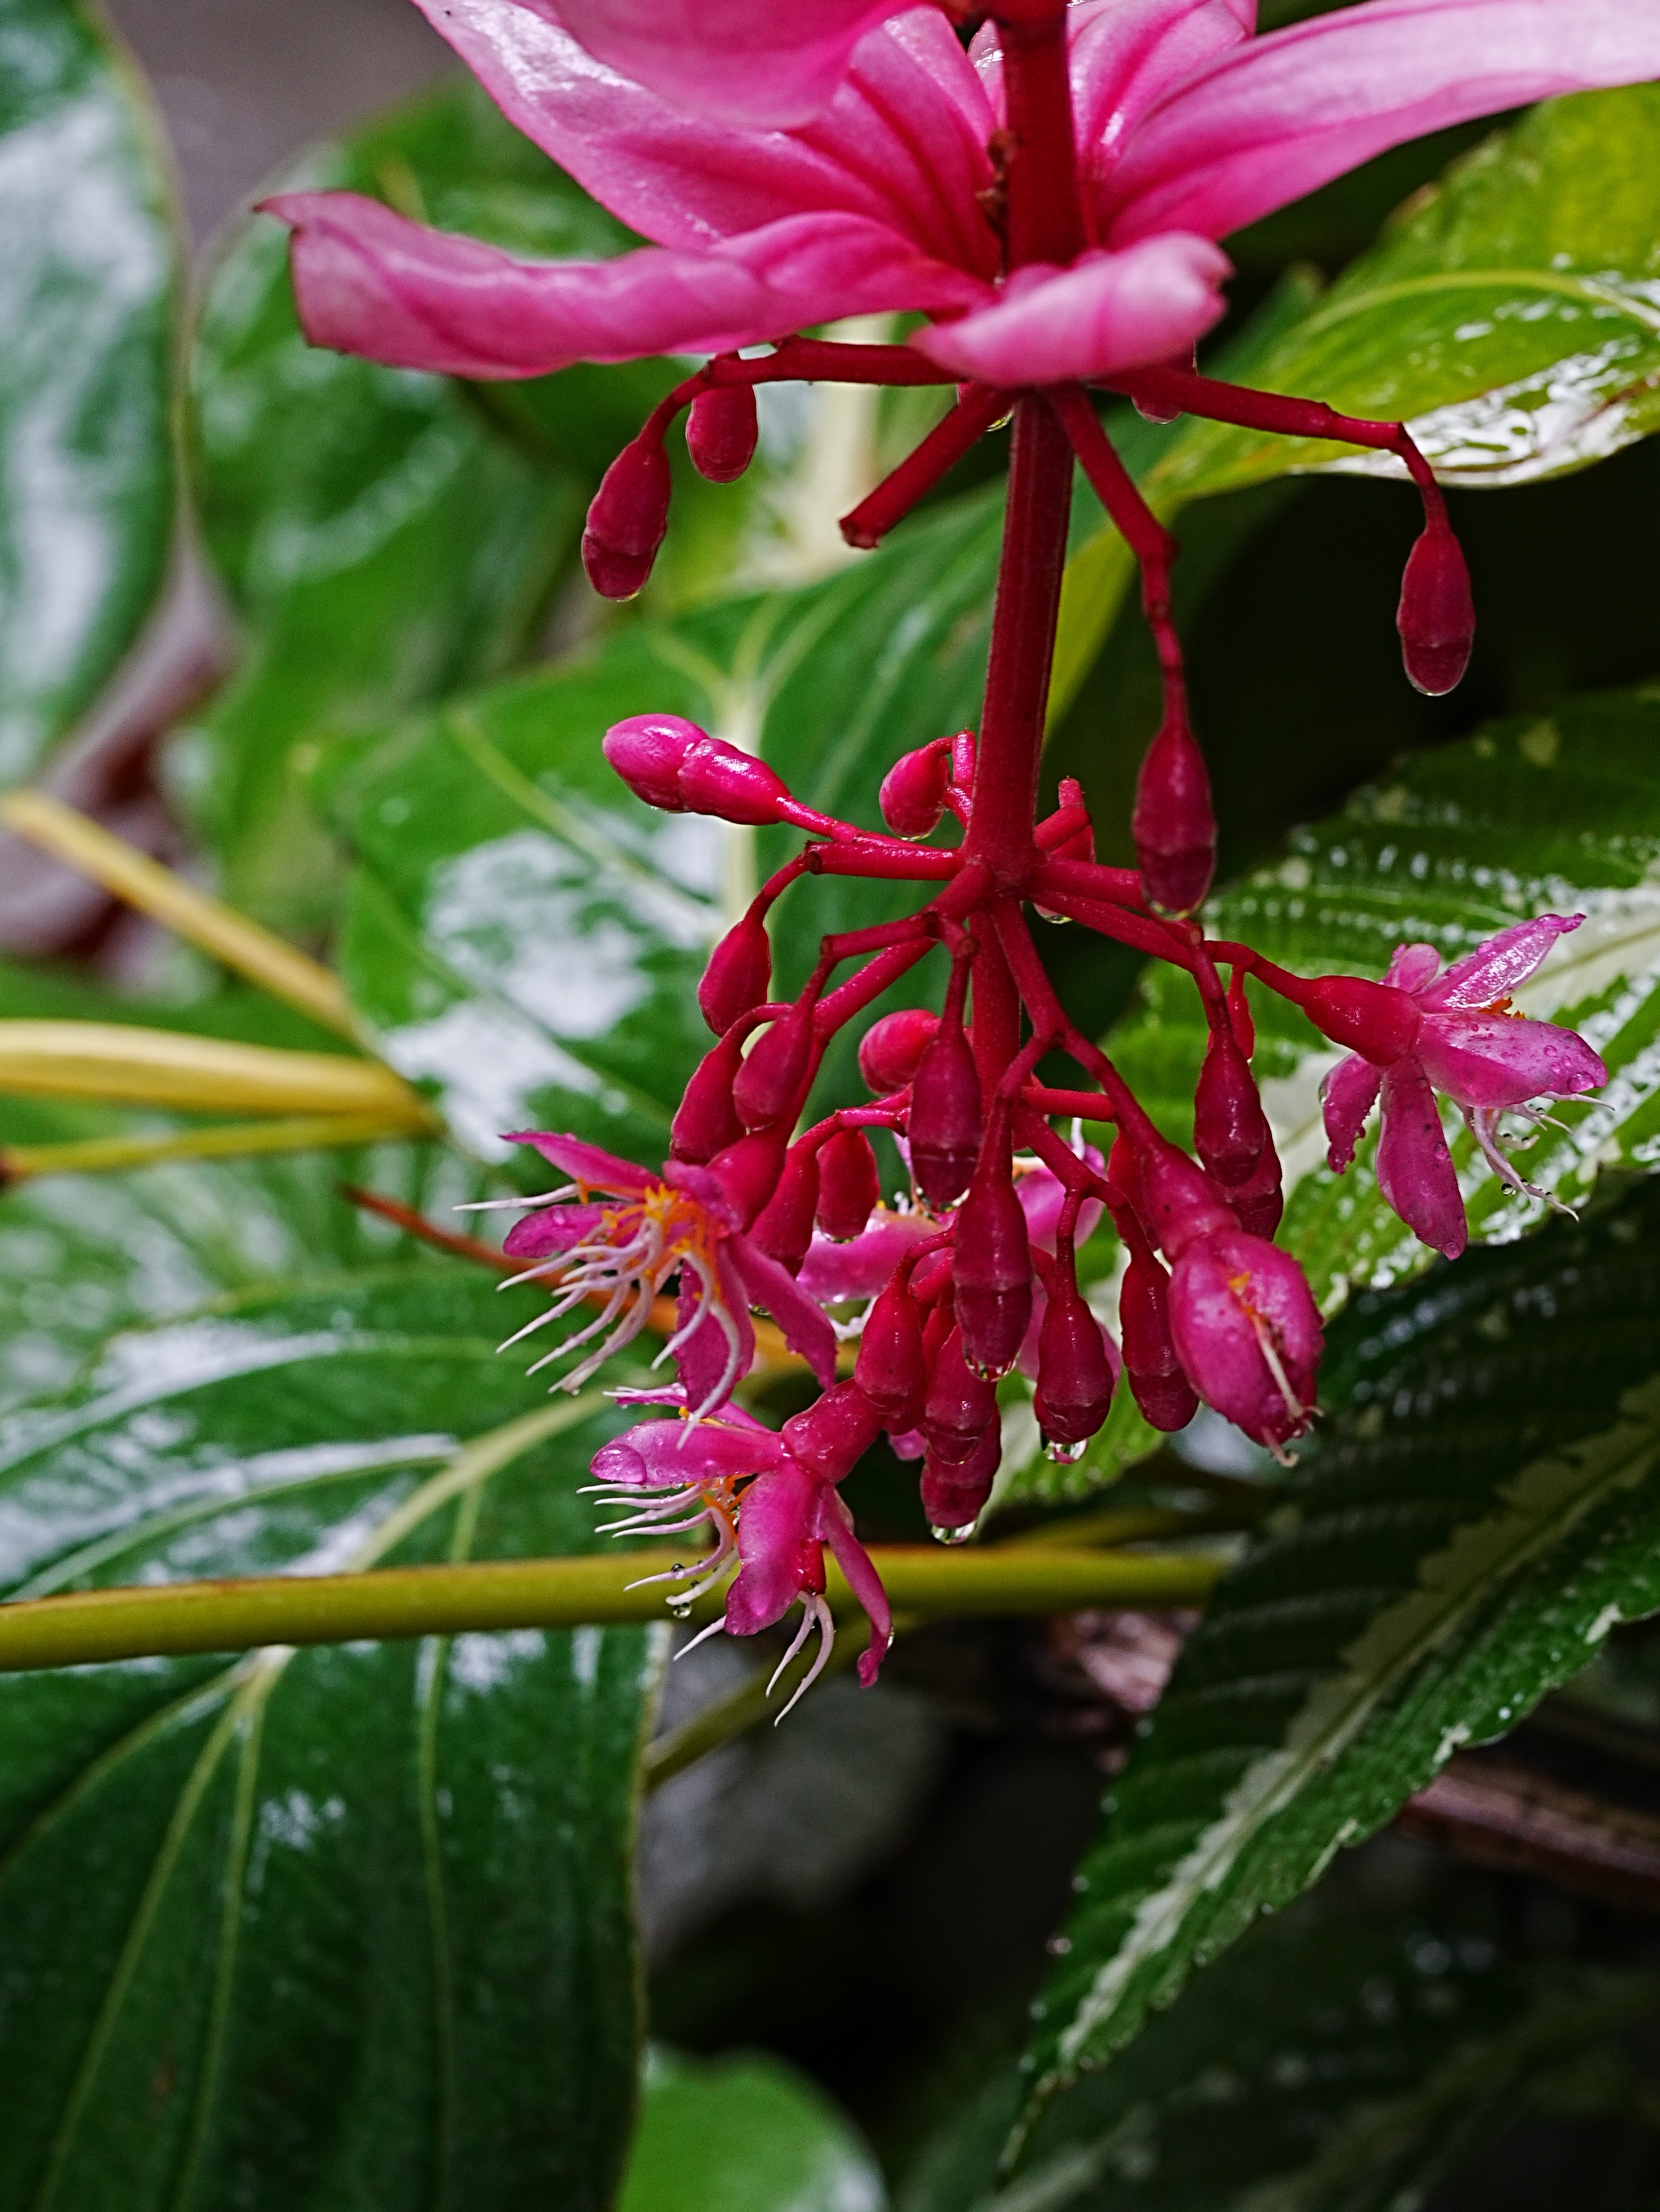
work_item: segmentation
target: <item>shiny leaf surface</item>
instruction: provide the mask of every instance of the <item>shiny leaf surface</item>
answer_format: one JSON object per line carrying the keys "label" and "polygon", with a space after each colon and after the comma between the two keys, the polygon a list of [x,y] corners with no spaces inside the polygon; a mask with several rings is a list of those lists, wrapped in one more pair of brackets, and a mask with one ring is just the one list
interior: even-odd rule
{"label": "shiny leaf surface", "polygon": [[1362,1295],[1340,1326],[1325,1384],[1342,1412],[1292,1492],[1224,1581],[1107,1807],[1107,1824],[1081,1866],[1067,1950],[1043,1998],[1036,2042],[1040,2093],[1121,2047],[1200,1964],[1315,1879],[1341,1846],[1371,1833],[1460,1746],[1499,1735],[1584,1665],[1614,1623],[1660,1608],[1660,1187],[1644,1178],[1588,1217],[1439,1269],[1423,1285]]}
{"label": "shiny leaf surface", "polygon": [[[7,1929],[0,2030],[8,2092],[0,2196],[44,2207],[396,2206],[609,2203],[633,2105],[636,1996],[627,1881],[635,1751],[657,1650],[653,1632],[583,1629],[131,1664],[0,1680],[0,1916]],[[593,1542],[591,1512],[575,1490],[611,1415],[556,1401],[492,1348],[525,1297],[499,1298],[489,1277],[390,1240],[291,1163],[279,1170],[154,1175],[82,1188],[81,1241],[102,1214],[129,1255],[88,1285],[107,1331],[77,1384],[10,1411],[0,1425],[0,1576],[9,1595],[114,1582],[581,1550]],[[76,1210],[38,1191],[0,1204],[10,1275],[57,1285],[76,1263]]]}
{"label": "shiny leaf surface", "polygon": [[642,2085],[641,2108],[617,2212],[702,2212],[717,2204],[722,2212],[882,2212],[886,2200],[879,2168],[849,2124],[818,2087],[774,2057],[739,2055],[712,2062],[688,2059],[659,2047],[649,2053]]}
{"label": "shiny leaf surface", "polygon": [[162,581],[172,532],[175,493],[169,394],[179,280],[178,246],[167,163],[147,93],[92,9],[62,0],[9,0],[0,49],[0,321],[6,334],[0,388],[0,782],[21,780],[95,697],[131,644]]}

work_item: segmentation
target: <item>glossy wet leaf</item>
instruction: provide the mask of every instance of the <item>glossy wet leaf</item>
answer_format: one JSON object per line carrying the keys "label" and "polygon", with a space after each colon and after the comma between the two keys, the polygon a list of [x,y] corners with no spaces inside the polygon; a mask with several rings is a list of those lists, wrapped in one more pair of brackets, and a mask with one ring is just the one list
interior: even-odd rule
{"label": "glossy wet leaf", "polygon": [[1357,1297],[1336,1334],[1323,1387],[1343,1409],[1291,1493],[1225,1579],[1106,1807],[1106,1824],[1081,1865],[1067,1952],[1045,1989],[1034,2044],[1040,2092],[1122,2047],[1200,1964],[1314,1880],[1338,1850],[1376,1829],[1461,1746],[1504,1734],[1548,1690],[1578,1673],[1614,1623],[1660,1609],[1660,1188],[1645,1178],[1586,1218],[1440,1268],[1424,1283]]}
{"label": "glossy wet leaf", "polygon": [[64,0],[9,0],[0,56],[0,782],[22,779],[94,699],[128,647],[161,586],[171,538],[175,492],[169,397],[179,276],[178,242],[167,165],[147,92],[91,9]]}
{"label": "glossy wet leaf", "polygon": [[1494,2142],[1551,2106],[1554,2069],[1592,2058],[1612,2099],[1627,2090],[1629,2071],[1608,2045],[1617,2031],[1655,2009],[1660,1993],[1649,1976],[1507,1957],[1482,1923],[1432,1911],[1390,1921],[1320,1893],[1295,1915],[1254,1930],[1109,2068],[1058,2095],[1034,2131],[1014,2179],[1000,2189],[994,2175],[1021,2094],[1012,2073],[984,2094],[976,2112],[927,2158],[900,2198],[901,2212],[982,2212],[1039,2204],[1049,2212],[1387,2212],[1482,2166]]}
{"label": "glossy wet leaf", "polygon": [[[309,348],[297,328],[288,271],[287,233],[273,218],[254,214],[235,232],[210,281],[192,367],[192,422],[200,500],[210,551],[246,627],[246,657],[236,678],[175,752],[175,771],[223,863],[233,896],[289,924],[313,922],[329,902],[331,863],[294,787],[293,749],[322,722],[358,723],[483,680],[523,654],[575,541],[587,494],[585,471],[544,446],[530,450],[462,384]],[[470,83],[453,82],[301,161],[282,184],[366,190],[451,225],[543,253],[616,252],[629,236],[514,131]],[[605,432],[608,386],[587,396]],[[574,428],[583,410],[570,394]]]}
{"label": "glossy wet leaf", "polygon": [[[0,2058],[8,2084],[0,2196],[46,2208],[409,2207],[610,2203],[633,2104],[636,2016],[628,1868],[635,1750],[655,1658],[652,1632],[582,1629],[125,1665],[0,1679]],[[515,1307],[484,1275],[362,1228],[319,1176],[307,1203],[296,1163],[279,1173],[133,1178],[112,1225],[149,1264],[133,1287],[103,1285],[118,1322],[80,1382],[0,1422],[0,1573],[8,1596],[112,1582],[582,1550],[594,1540],[578,1483],[611,1414],[556,1401],[492,1348]],[[21,1263],[50,1283],[74,1261],[72,1212],[43,1219],[34,1192],[0,1202],[5,1232],[58,1236]]]}
{"label": "glossy wet leaf", "polygon": [[[1660,89],[1636,86],[1545,103],[1453,165],[1439,185],[1412,198],[1376,244],[1323,293],[1292,280],[1255,334],[1245,381],[1381,421],[1405,420],[1440,476],[1450,483],[1493,486],[1535,480],[1603,458],[1660,426],[1660,318],[1654,301],[1660,218]],[[1313,440],[1279,438],[1187,419],[1164,433],[1164,449],[1141,475],[1144,491],[1168,521],[1189,501],[1310,467],[1398,475],[1398,464]],[[1060,698],[1064,702],[1106,635],[1130,573],[1122,544],[1110,532],[1075,556],[1059,653]]]}
{"label": "glossy wet leaf", "polygon": [[886,2199],[879,2167],[846,2118],[817,2085],[773,2056],[739,2054],[712,2061],[684,2057],[660,2047],[649,2052],[642,2087],[641,2109],[617,2212],[883,2212]]}

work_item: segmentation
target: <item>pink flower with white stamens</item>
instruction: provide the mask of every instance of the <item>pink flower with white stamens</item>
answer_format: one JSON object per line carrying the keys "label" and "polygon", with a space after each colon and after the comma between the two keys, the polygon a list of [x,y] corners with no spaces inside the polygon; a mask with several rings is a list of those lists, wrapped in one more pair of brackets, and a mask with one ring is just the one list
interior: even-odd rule
{"label": "pink flower with white stamens", "polygon": [[1535,1123],[1543,1118],[1538,1101],[1571,1097],[1608,1082],[1604,1062],[1573,1030],[1514,1012],[1509,994],[1538,969],[1558,937],[1578,927],[1583,917],[1545,915],[1502,932],[1444,970],[1434,947],[1417,942],[1397,948],[1383,986],[1389,999],[1354,1002],[1362,1011],[1339,1023],[1312,1000],[1306,1008],[1323,1028],[1359,1048],[1329,1073],[1322,1090],[1330,1165],[1340,1173],[1351,1163],[1365,1121],[1382,1095],[1382,1124],[1377,1164],[1379,1185],[1389,1204],[1422,1241],[1452,1259],[1466,1248],[1468,1225],[1434,1094],[1440,1091],[1458,1107],[1493,1170],[1511,1189],[1554,1203],[1549,1194],[1522,1178],[1499,1144],[1499,1121],[1506,1111]]}
{"label": "pink flower with white stamens", "polygon": [[613,361],[668,351],[721,353],[858,313],[915,310],[932,319],[911,343],[951,372],[1006,388],[1108,375],[1183,356],[1220,315],[1228,263],[1215,241],[1397,143],[1467,118],[1567,91],[1645,79],[1660,71],[1660,7],[1652,0],[1372,0],[1256,39],[1251,0],[1079,0],[1068,12],[1070,86],[1081,202],[1077,246],[1065,266],[1006,249],[1000,232],[997,134],[1011,125],[994,29],[979,33],[970,58],[936,6],[881,13],[851,0],[417,0],[514,124],[652,245],[605,264],[535,262],[411,222],[380,203],[344,191],[284,193],[265,204],[295,229],[295,271],[303,322],[313,341],[398,364],[483,378],[537,375],[580,360]]}
{"label": "pink flower with white stamens", "polygon": [[534,1207],[503,1243],[508,1256],[532,1262],[509,1285],[553,1278],[556,1294],[550,1308],[508,1340],[502,1350],[592,1302],[603,1301],[599,1315],[534,1364],[530,1372],[588,1347],[561,1386],[574,1391],[646,1327],[656,1296],[678,1275],[680,1301],[679,1325],[658,1357],[676,1358],[689,1404],[698,1415],[721,1406],[753,1362],[755,1342],[750,1304],[765,1308],[827,1389],[835,1378],[835,1335],[829,1322],[783,1269],[749,1240],[745,1206],[720,1169],[672,1161],[660,1177],[570,1135],[517,1132],[513,1140],[529,1144],[575,1181],[538,1200],[491,1202]]}

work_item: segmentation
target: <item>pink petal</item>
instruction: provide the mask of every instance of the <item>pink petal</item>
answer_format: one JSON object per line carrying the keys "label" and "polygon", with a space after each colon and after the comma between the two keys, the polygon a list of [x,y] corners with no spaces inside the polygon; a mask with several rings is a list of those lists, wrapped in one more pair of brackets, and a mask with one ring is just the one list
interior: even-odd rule
{"label": "pink petal", "polygon": [[585,1241],[599,1229],[606,1209],[598,1206],[569,1204],[539,1209],[515,1224],[503,1241],[503,1252],[510,1258],[536,1259],[569,1250],[573,1244]]}
{"label": "pink petal", "polygon": [[733,1424],[721,1418],[693,1424],[674,1419],[644,1421],[602,1447],[592,1461],[590,1471],[597,1481],[617,1486],[665,1488],[695,1483],[705,1477],[728,1478],[757,1473],[782,1462],[787,1454],[775,1433],[746,1424]]}
{"label": "pink petal", "polygon": [[730,1237],[726,1248],[751,1304],[767,1310],[791,1346],[806,1358],[824,1389],[830,1389],[836,1379],[836,1340],[830,1322],[781,1265],[756,1248],[745,1236]]}
{"label": "pink petal", "polygon": [[380,203],[351,192],[280,194],[263,208],[294,226],[293,275],[301,320],[310,342],[400,366],[495,380],[542,374],[579,361],[616,362],[665,352],[727,350],[849,313],[952,307],[984,296],[979,282],[922,255],[896,231],[863,217],[842,215],[790,218],[699,254],[648,248],[601,263],[524,261],[480,241],[412,223]]}
{"label": "pink petal", "polygon": [[1089,252],[1065,270],[1031,265],[1014,272],[995,300],[955,321],[916,332],[910,342],[923,354],[958,374],[1006,387],[1088,379],[1184,355],[1225,309],[1219,288],[1231,269],[1225,256],[1205,239],[1174,232],[1120,253]]}
{"label": "pink petal", "polygon": [[1393,953],[1384,981],[1393,987],[1414,994],[1420,993],[1439,971],[1442,958],[1435,946],[1418,941],[1399,945]]}
{"label": "pink petal", "polygon": [[[933,7],[906,13],[864,38],[846,81],[819,121],[800,132],[733,127],[688,84],[689,114],[668,104],[668,88],[650,91],[597,63],[556,21],[553,6],[518,0],[417,0],[435,27],[453,46],[512,122],[622,220],[656,244],[692,249],[797,215],[836,211],[865,216],[897,230],[922,249],[988,277],[997,270],[997,241],[973,193],[992,181],[986,143],[994,123],[972,71],[944,19]],[[807,10],[794,1],[769,9],[775,24],[789,25]]]}
{"label": "pink petal", "polygon": [[660,1178],[647,1170],[571,1135],[544,1132],[503,1133],[505,1140],[529,1144],[555,1166],[581,1182],[610,1192],[628,1196],[640,1196]]}
{"label": "pink petal", "polygon": [[1115,246],[1176,228],[1219,238],[1276,210],[1389,147],[1435,130],[1566,92],[1646,81],[1660,75],[1660,9],[1652,0],[1370,0],[1286,28],[1228,53],[1167,96],[1138,128],[1111,187],[1116,209],[1108,236]]}
{"label": "pink petal", "polygon": [[737,1334],[737,1361],[730,1370],[735,1381],[748,1374],[754,1355],[754,1334],[745,1292],[731,1261],[727,1240],[723,1239],[717,1255],[716,1270],[719,1289],[714,1299],[705,1299],[701,1285],[689,1268],[682,1267],[678,1319],[683,1327],[701,1299],[703,1303],[702,1318],[674,1356],[687,1404],[695,1408],[703,1406],[729,1370],[731,1345],[718,1315],[724,1311]]}
{"label": "pink petal", "polygon": [[1388,1203],[1422,1242],[1451,1259],[1462,1254],[1468,1237],[1464,1207],[1442,1127],[1438,1105],[1418,1060],[1408,1056],[1392,1065],[1383,1075],[1382,1128],[1377,1158],[1377,1182]]}
{"label": "pink petal", "polygon": [[859,1237],[847,1242],[834,1241],[816,1231],[796,1282],[803,1293],[822,1305],[874,1297],[882,1290],[901,1257],[911,1245],[939,1233],[937,1224],[920,1215],[896,1215],[879,1208]]}
{"label": "pink petal", "polygon": [[1328,1164],[1334,1172],[1342,1173],[1352,1162],[1363,1127],[1378,1096],[1383,1072],[1359,1056],[1351,1054],[1329,1073],[1322,1085],[1323,1115],[1329,1142]]}
{"label": "pink petal", "polygon": [[1491,1110],[1545,1097],[1567,1097],[1602,1085],[1608,1077],[1600,1056],[1574,1031],[1548,1022],[1513,1016],[1447,1012],[1426,1015],[1416,1051],[1429,1082],[1461,1106]]}
{"label": "pink petal", "polygon": [[[800,121],[816,112],[832,96],[858,39],[889,10],[887,0],[557,0],[556,15],[592,55],[681,107],[727,123],[781,125]],[[539,14],[537,0],[519,0]]]}
{"label": "pink petal", "polygon": [[836,1492],[827,1487],[822,1492],[813,1532],[828,1544],[850,1589],[869,1618],[873,1627],[869,1645],[857,1663],[860,1680],[866,1688],[874,1685],[882,1660],[892,1641],[892,1620],[886,1593],[873,1563],[854,1534],[851,1515]]}
{"label": "pink petal", "polygon": [[1456,963],[1423,997],[1426,1008],[1475,1009],[1485,1007],[1506,996],[1535,972],[1559,937],[1579,927],[1583,915],[1563,916],[1548,914],[1516,925],[1493,936]]}
{"label": "pink petal", "polygon": [[810,1537],[824,1486],[787,1458],[757,1478],[742,1495],[737,1538],[742,1567],[727,1594],[725,1620],[729,1632],[740,1635],[754,1634],[779,1620],[803,1589],[802,1552]]}

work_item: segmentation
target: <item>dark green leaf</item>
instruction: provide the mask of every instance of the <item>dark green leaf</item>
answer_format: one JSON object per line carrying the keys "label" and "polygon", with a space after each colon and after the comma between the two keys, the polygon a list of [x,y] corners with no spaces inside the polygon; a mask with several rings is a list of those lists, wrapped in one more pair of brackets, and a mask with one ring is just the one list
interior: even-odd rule
{"label": "dark green leaf", "polygon": [[[608,2205],[634,2101],[636,1993],[628,1891],[635,1752],[659,1644],[655,1632],[580,1630],[116,1666],[0,1680],[0,2059],[8,2085],[0,2197],[46,2208],[245,2208]],[[94,1273],[108,1324],[169,1310],[109,1340],[80,1383],[0,1423],[0,1577],[9,1596],[111,1582],[581,1550],[594,1540],[579,1483],[613,1415],[549,1400],[494,1343],[529,1311],[473,1269],[394,1247],[293,1165],[255,1173],[143,1176],[81,1188],[82,1245],[100,1219],[121,1242],[130,1274]],[[12,1277],[76,1289],[76,1208],[42,1209],[39,1191],[0,1204]]]}
{"label": "dark green leaf", "polygon": [[885,2197],[879,2169],[847,2120],[816,2086],[771,2056],[741,2055],[711,2063],[689,2059],[660,2048],[648,2054],[639,2118],[617,2212],[882,2212]]}
{"label": "dark green leaf", "polygon": [[1640,1180],[1625,1198],[1524,1242],[1473,1254],[1418,1286],[1362,1295],[1341,1325],[1324,1386],[1344,1410],[1292,1494],[1225,1580],[1116,1792],[1106,1827],[1083,1864],[1067,1954],[1044,1996],[1037,2048],[1043,2088],[1121,2047],[1201,1962],[1311,1881],[1341,1846],[1371,1833],[1460,1746],[1503,1734],[1547,1691],[1578,1672],[1614,1623],[1660,1608],[1660,1187]]}
{"label": "dark green leaf", "polygon": [[98,694],[130,645],[163,580],[175,497],[169,394],[179,277],[178,242],[165,155],[146,92],[92,8],[64,0],[8,0],[0,35],[0,320],[6,332],[0,410],[0,782],[22,779]]}
{"label": "dark green leaf", "polygon": [[[1630,2021],[1654,2011],[1660,1992],[1647,1976],[1525,1962],[1503,1956],[1485,1926],[1434,1912],[1390,1923],[1320,1894],[1286,1921],[1256,1929],[1104,2073],[1091,2074],[1055,2100],[1033,2132],[1015,2179],[999,2190],[994,2170],[1021,2100],[1018,2077],[1006,2077],[927,2160],[902,2199],[902,2212],[1377,2212],[1408,2203],[1535,2113],[1561,2061],[1580,2062]],[[1627,2075],[1611,2053],[1603,2069],[1617,2094]]]}

